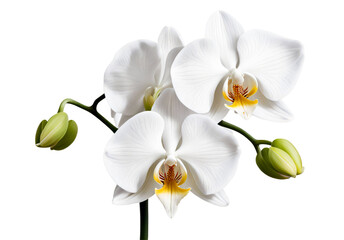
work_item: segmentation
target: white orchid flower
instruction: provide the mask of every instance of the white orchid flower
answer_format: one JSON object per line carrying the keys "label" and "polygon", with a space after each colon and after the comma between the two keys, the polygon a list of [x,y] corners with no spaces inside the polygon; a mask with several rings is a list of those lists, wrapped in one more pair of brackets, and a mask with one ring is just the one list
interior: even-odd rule
{"label": "white orchid flower", "polygon": [[141,202],[156,194],[164,206],[169,216],[173,217],[179,203],[190,191],[199,197],[207,201],[220,206],[226,206],[229,202],[223,189],[234,175],[239,155],[238,144],[230,131],[219,126],[207,116],[192,113],[177,98],[173,89],[166,89],[157,100],[151,111],[147,111],[137,114],[122,125],[107,144],[104,156],[105,166],[117,185],[114,193],[113,204],[128,204]]}
{"label": "white orchid flower", "polygon": [[120,125],[135,114],[145,110],[144,103],[150,108],[163,89],[172,87],[171,82],[170,71],[171,65],[176,55],[181,49],[183,45],[176,30],[170,27],[164,27],[160,34],[157,43],[149,40],[138,40],[127,44],[118,51],[114,58],[105,71],[104,80],[104,89],[107,101],[114,113],[118,114],[116,125]]}
{"label": "white orchid flower", "polygon": [[245,32],[240,24],[231,16],[223,12],[218,12],[210,17],[206,27],[206,38],[194,41],[183,48],[174,61],[171,72],[173,85],[180,101],[192,110],[198,113],[207,113],[214,105],[218,106],[219,114],[225,117],[229,109],[233,109],[246,119],[252,115],[269,120],[289,120],[291,116],[290,112],[280,100],[290,92],[296,83],[303,58],[303,52],[301,44],[297,41],[286,39],[268,32],[257,30]]}

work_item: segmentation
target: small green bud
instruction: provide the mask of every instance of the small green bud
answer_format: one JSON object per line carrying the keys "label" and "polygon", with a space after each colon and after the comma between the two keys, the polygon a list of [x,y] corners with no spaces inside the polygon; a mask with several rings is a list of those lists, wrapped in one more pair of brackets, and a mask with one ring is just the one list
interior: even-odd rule
{"label": "small green bud", "polygon": [[65,134],[67,130],[68,126],[68,118],[67,114],[63,112],[59,112],[53,116],[49,119],[41,133],[40,137],[40,141],[36,145],[40,147],[49,147],[53,146],[59,142]]}
{"label": "small green bud", "polygon": [[63,137],[56,145],[51,147],[51,150],[62,150],[66,148],[71,145],[74,141],[77,135],[78,129],[76,122],[72,120],[69,120],[68,124],[68,128],[66,133]]}
{"label": "small green bud", "polygon": [[279,179],[286,179],[291,177],[295,177],[303,172],[304,168],[302,166],[302,161],[300,156],[298,152],[292,143],[287,140],[283,139],[275,139],[271,144],[271,148],[265,148],[257,154],[256,161],[257,165],[263,173],[271,177]]}
{"label": "small green bud", "polygon": [[302,161],[300,156],[297,150],[293,144],[289,141],[285,139],[277,139],[272,142],[271,146],[274,147],[278,148],[284,151],[291,157],[295,164],[297,169],[297,175],[301,174],[303,172]]}
{"label": "small green bud", "polygon": [[290,177],[280,173],[274,169],[269,159],[269,149],[267,148],[265,148],[261,151],[260,151],[256,158],[256,163],[262,172],[269,176],[273,178],[280,179],[287,179]]}
{"label": "small green bud", "polygon": [[297,169],[295,164],[293,160],[288,153],[280,149],[275,147],[271,147],[269,150],[269,154],[268,154],[270,162],[275,170],[284,175],[290,176],[292,177],[296,177],[297,173]]}
{"label": "small green bud", "polygon": [[68,121],[68,115],[63,112],[59,112],[50,118],[48,121],[44,120],[41,122],[37,129],[35,138],[36,146],[46,148],[44,147],[49,147],[53,150],[61,150],[66,148],[75,140],[77,133],[78,128],[76,123],[72,120]]}

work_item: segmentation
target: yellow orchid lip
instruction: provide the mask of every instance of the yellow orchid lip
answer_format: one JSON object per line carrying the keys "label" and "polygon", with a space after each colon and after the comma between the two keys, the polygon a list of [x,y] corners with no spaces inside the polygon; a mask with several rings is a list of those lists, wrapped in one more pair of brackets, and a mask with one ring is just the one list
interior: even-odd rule
{"label": "yellow orchid lip", "polygon": [[248,119],[252,114],[258,103],[258,99],[252,100],[248,98],[252,96],[258,91],[258,85],[256,79],[252,76],[248,74],[243,74],[243,77],[238,78],[237,76],[231,76],[227,78],[224,84],[222,93],[225,100],[232,104],[224,104],[229,109],[234,109],[236,113],[240,114],[243,118]]}
{"label": "yellow orchid lip", "polygon": [[171,165],[171,161],[167,160],[162,160],[157,166],[154,172],[154,179],[158,184],[164,185],[159,189],[155,189],[155,193],[164,206],[166,210],[168,215],[172,218],[176,212],[178,204],[189,192],[191,188],[184,189],[179,186],[185,182],[187,178],[187,173],[185,168],[181,162],[176,160]]}

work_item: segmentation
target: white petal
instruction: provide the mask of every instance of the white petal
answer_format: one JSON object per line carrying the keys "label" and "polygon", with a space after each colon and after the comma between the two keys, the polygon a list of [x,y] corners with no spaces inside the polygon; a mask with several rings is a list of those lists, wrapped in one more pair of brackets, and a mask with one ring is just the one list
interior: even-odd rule
{"label": "white petal", "polygon": [[244,80],[243,87],[248,89],[248,96],[252,96],[257,90],[259,88],[258,83],[255,77],[249,73],[244,73],[244,77],[243,75]]}
{"label": "white petal", "polygon": [[165,152],[162,146],[161,139],[164,127],[163,119],[161,118],[159,114],[152,112],[142,112],[131,118],[122,126],[118,130],[110,140],[107,145],[105,150],[104,159],[105,165],[110,175],[120,187],[129,192],[135,193],[141,188],[143,184],[149,169],[155,161],[161,159],[165,156]]}
{"label": "white petal", "polygon": [[240,64],[239,69],[243,72],[247,72],[256,76],[258,80],[260,90],[263,95],[269,99],[275,101],[279,100],[285,96],[291,91],[295,84],[301,68],[303,57],[303,52],[302,45],[297,41],[287,39],[264,31],[256,30],[252,30],[242,35],[238,42],[238,49],[240,60]]}
{"label": "white petal", "polygon": [[223,207],[228,205],[229,204],[229,200],[224,190],[220,190],[219,192],[212,194],[206,195],[201,192],[195,182],[191,173],[189,173],[186,180],[185,184],[184,184],[180,187],[185,188],[191,188],[191,192],[193,193],[200,198],[206,201],[215,205]]}
{"label": "white petal", "polygon": [[171,71],[171,67],[175,59],[175,58],[182,49],[184,47],[177,47],[170,51],[167,57],[164,71],[163,76],[159,84],[158,85],[161,89],[170,88],[172,88]]}
{"label": "white petal", "polygon": [[181,137],[181,127],[182,123],[187,116],[193,113],[192,111],[187,108],[180,102],[175,93],[173,89],[169,88],[169,89],[164,90],[155,102],[152,108],[152,111],[157,112],[164,120],[165,125],[163,136],[163,144],[165,149],[168,154],[173,154],[178,144]]}
{"label": "white petal", "polygon": [[221,58],[222,62],[228,69],[237,67],[238,58],[237,49],[237,42],[241,34],[243,34],[244,30],[240,24],[235,19],[225,12],[220,11],[213,14],[208,21],[206,28],[206,37],[211,39],[215,41],[219,45],[221,54]]}
{"label": "white petal", "polygon": [[153,164],[153,165],[149,170],[144,183],[142,187],[135,193],[131,193],[126,191],[117,185],[114,192],[113,200],[113,204],[119,205],[123,205],[137,203],[144,201],[152,196],[155,192],[155,188],[159,188],[159,184],[154,181],[153,175],[153,171],[155,167],[156,164]]}
{"label": "white petal", "polygon": [[197,115],[193,114],[186,118],[182,126],[182,143],[180,147],[176,152],[176,156],[187,163],[187,169],[192,175],[199,189],[203,194],[207,195],[216,193],[223,189],[234,175],[239,155],[238,143],[232,134],[228,131],[215,124],[210,118],[202,115]]}
{"label": "white petal", "polygon": [[293,116],[292,114],[285,104],[281,101],[272,101],[266,98],[261,94],[259,90],[256,94],[251,97],[258,100],[258,104],[254,112],[253,111],[253,115],[259,118],[272,121],[288,121],[292,120]]}
{"label": "white petal", "polygon": [[172,82],[178,97],[185,106],[198,113],[207,113],[210,109],[214,100],[214,94],[217,86],[228,71],[222,64],[220,60],[220,53],[219,49],[215,43],[208,39],[200,39],[191,43],[182,49],[175,59],[171,70]]}
{"label": "white petal", "polygon": [[217,123],[221,121],[228,113],[229,109],[225,107],[226,102],[222,94],[222,83],[220,83],[217,88],[215,92],[215,95],[213,104],[209,112],[205,114],[206,116],[210,117],[213,121]]}
{"label": "white petal", "polygon": [[178,33],[174,28],[165,26],[162,30],[159,36],[158,40],[158,44],[161,50],[161,55],[162,55],[161,59],[162,71],[164,71],[167,57],[171,50],[177,47],[181,47],[184,45],[183,44]]}
{"label": "white petal", "polygon": [[115,112],[119,112],[128,115],[133,115],[144,110],[143,101],[144,92],[147,87],[155,85],[154,73],[159,69],[160,63],[160,53],[157,44],[153,42],[145,40],[141,40],[139,41],[131,42],[120,49],[115,56],[113,60],[107,68],[104,77],[104,89],[106,97],[110,106]]}

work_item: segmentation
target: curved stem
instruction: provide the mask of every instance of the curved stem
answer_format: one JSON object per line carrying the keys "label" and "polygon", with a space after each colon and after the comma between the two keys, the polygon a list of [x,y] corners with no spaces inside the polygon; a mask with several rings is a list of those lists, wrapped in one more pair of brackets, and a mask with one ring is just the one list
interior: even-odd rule
{"label": "curved stem", "polygon": [[[97,106],[104,98],[105,100],[105,94],[102,94],[101,96],[97,98],[91,106],[87,106],[76,101],[72,99],[68,98],[62,101],[59,107],[58,112],[64,111],[66,104],[70,104],[78,107],[90,113],[100,120],[102,122],[114,133],[117,131],[117,128],[112,124],[104,117],[97,111]],[[148,240],[148,198],[147,200],[140,203],[140,239],[143,240]]]}
{"label": "curved stem", "polygon": [[223,127],[225,127],[233,130],[239,133],[248,139],[252,144],[255,148],[255,149],[258,154],[260,150],[259,147],[260,144],[264,144],[271,145],[271,142],[267,140],[258,140],[256,139],[247,132],[239,127],[230,123],[223,121],[221,121],[217,124]]}
{"label": "curved stem", "polygon": [[260,145],[261,144],[271,145],[272,144],[271,141],[265,140],[256,140],[256,144]]}
{"label": "curved stem", "polygon": [[224,121],[223,120],[219,122],[218,125],[220,125],[220,126],[228,128],[240,133],[241,134],[247,138],[253,145],[255,145],[257,140],[244,130],[240,128],[239,127],[232,124]]}

